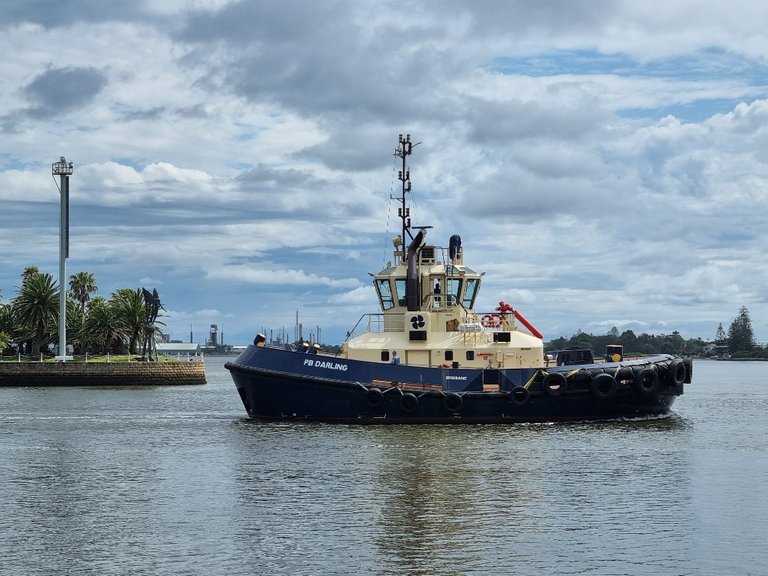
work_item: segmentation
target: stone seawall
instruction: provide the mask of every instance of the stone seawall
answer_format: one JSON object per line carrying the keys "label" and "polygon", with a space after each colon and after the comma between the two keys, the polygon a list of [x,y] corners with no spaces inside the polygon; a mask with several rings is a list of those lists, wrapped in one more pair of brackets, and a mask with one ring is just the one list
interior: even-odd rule
{"label": "stone seawall", "polygon": [[198,385],[206,383],[205,372],[205,363],[201,360],[187,362],[115,362],[111,363],[93,362],[20,363],[12,362],[0,362],[0,386],[149,386],[172,385]]}

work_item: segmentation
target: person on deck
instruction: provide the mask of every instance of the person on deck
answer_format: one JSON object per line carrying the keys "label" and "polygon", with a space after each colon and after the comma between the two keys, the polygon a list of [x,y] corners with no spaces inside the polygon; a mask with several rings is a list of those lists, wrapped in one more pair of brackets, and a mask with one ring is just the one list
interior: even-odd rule
{"label": "person on deck", "polygon": [[398,351],[393,351],[392,357],[391,360],[391,364],[395,365],[399,365],[400,363],[400,358],[397,352]]}

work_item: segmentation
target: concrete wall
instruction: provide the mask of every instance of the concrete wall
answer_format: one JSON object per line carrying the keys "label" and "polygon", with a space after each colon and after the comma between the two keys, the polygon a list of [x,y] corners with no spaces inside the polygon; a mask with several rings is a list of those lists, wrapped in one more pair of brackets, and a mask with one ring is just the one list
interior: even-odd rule
{"label": "concrete wall", "polygon": [[0,386],[148,386],[171,385],[194,385],[205,384],[205,363],[200,361],[188,362],[133,362],[95,363],[75,362],[29,363],[5,362],[0,363]]}

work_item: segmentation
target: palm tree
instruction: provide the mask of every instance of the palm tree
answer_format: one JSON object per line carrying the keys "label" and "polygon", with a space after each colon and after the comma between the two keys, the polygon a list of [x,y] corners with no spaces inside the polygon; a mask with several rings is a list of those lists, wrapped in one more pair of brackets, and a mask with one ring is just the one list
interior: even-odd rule
{"label": "palm tree", "polygon": [[87,307],[91,299],[91,293],[98,290],[93,273],[81,272],[70,276],[70,290],[69,294],[73,300],[77,303],[78,308],[77,313],[78,317],[75,323],[76,318],[67,311],[68,324],[67,328],[75,337],[73,343],[76,349],[82,349],[85,339],[84,335],[80,331],[84,328],[85,324]]}
{"label": "palm tree", "polygon": [[32,340],[31,352],[35,354],[40,352],[43,345],[53,341],[55,333],[58,316],[59,297],[57,284],[49,273],[42,274],[38,272],[25,278],[17,296],[13,303],[14,311],[19,324],[26,331],[27,335]]}
{"label": "palm tree", "polygon": [[[0,352],[12,343],[18,332],[13,310],[11,304],[4,304],[0,303]],[[2,334],[7,339],[3,345]]]}
{"label": "palm tree", "polygon": [[128,349],[130,354],[138,354],[140,346],[143,343],[144,331],[147,318],[144,298],[140,289],[133,290],[125,288],[117,291],[113,293],[110,302],[115,312],[124,331],[124,335],[128,342]]}
{"label": "palm tree", "polygon": [[0,331],[0,355],[2,355],[2,352],[10,345],[11,341],[11,339],[9,335],[2,331]]}
{"label": "palm tree", "polygon": [[70,276],[70,288],[72,296],[80,305],[81,323],[85,322],[86,307],[90,299],[90,294],[98,290],[95,280],[94,274],[82,271]]}
{"label": "palm tree", "polygon": [[4,304],[0,303],[0,331],[4,331],[10,334],[15,332],[16,323],[14,319],[12,305],[10,304]]}
{"label": "palm tree", "polygon": [[124,328],[121,323],[113,305],[102,298],[98,297],[92,300],[85,323],[81,332],[84,344],[89,349],[101,354],[111,351],[120,351],[123,341]]}
{"label": "palm tree", "polygon": [[[72,345],[77,354],[85,353],[83,329],[85,316],[81,316],[81,311],[80,304],[71,298],[67,299],[66,319],[67,343]],[[58,322],[57,329],[58,331]]]}
{"label": "palm tree", "polygon": [[10,306],[2,304],[2,298],[0,293],[0,356],[2,353],[10,344],[12,340],[11,336],[8,332],[4,330],[5,326],[4,317],[6,313],[6,308],[10,311]]}
{"label": "palm tree", "polygon": [[24,283],[29,279],[38,276],[40,273],[38,267],[34,266],[29,266],[24,269],[22,276],[22,282]]}

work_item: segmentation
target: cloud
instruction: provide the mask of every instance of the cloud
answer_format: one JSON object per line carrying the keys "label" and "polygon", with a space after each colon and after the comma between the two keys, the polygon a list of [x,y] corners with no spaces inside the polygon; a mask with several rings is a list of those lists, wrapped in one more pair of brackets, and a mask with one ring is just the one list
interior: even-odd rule
{"label": "cloud", "polygon": [[577,329],[679,330],[686,336],[710,336],[747,304],[759,339],[768,340],[764,218],[760,209],[768,200],[766,68],[764,30],[768,6],[746,0],[666,3],[599,0],[591,3],[514,1],[411,3],[404,18],[401,5],[390,1],[151,1],[114,6],[93,0],[6,2],[0,8],[0,50],[14,56],[1,62],[0,121],[0,288],[5,299],[12,297],[23,267],[33,264],[53,273],[57,271],[59,196],[49,166],[63,154],[75,164],[71,185],[71,269],[94,271],[102,293],[152,280],[169,310],[181,311],[168,325],[186,339],[190,322],[199,327],[226,317],[230,338],[250,341],[255,327],[292,325],[298,308],[306,325],[322,325],[329,339],[339,340],[361,315],[376,306],[367,275],[392,259],[391,237],[399,232],[397,163],[392,155],[399,133],[410,133],[418,144],[408,162],[414,189],[407,195],[414,224],[431,225],[429,240],[443,245],[454,232],[463,237],[467,264],[486,273],[480,303],[491,308],[501,299],[517,306],[547,336],[569,335]]}
{"label": "cloud", "polygon": [[93,68],[61,68],[47,70],[39,75],[23,89],[24,94],[31,106],[23,112],[28,116],[38,119],[50,118],[60,114],[64,114],[90,103],[107,85],[107,78],[103,73]]}
{"label": "cloud", "polygon": [[229,265],[218,269],[209,271],[208,278],[213,280],[222,279],[243,281],[253,284],[270,284],[283,286],[288,285],[303,285],[323,287],[340,288],[359,287],[359,282],[354,279],[333,279],[313,274],[308,274],[301,270],[256,266]]}
{"label": "cloud", "polygon": [[0,26],[10,26],[25,23],[33,23],[49,28],[70,26],[79,22],[94,22],[131,20],[143,14],[142,2],[106,3],[99,0],[77,0],[66,2],[59,0],[5,0],[0,11]]}

